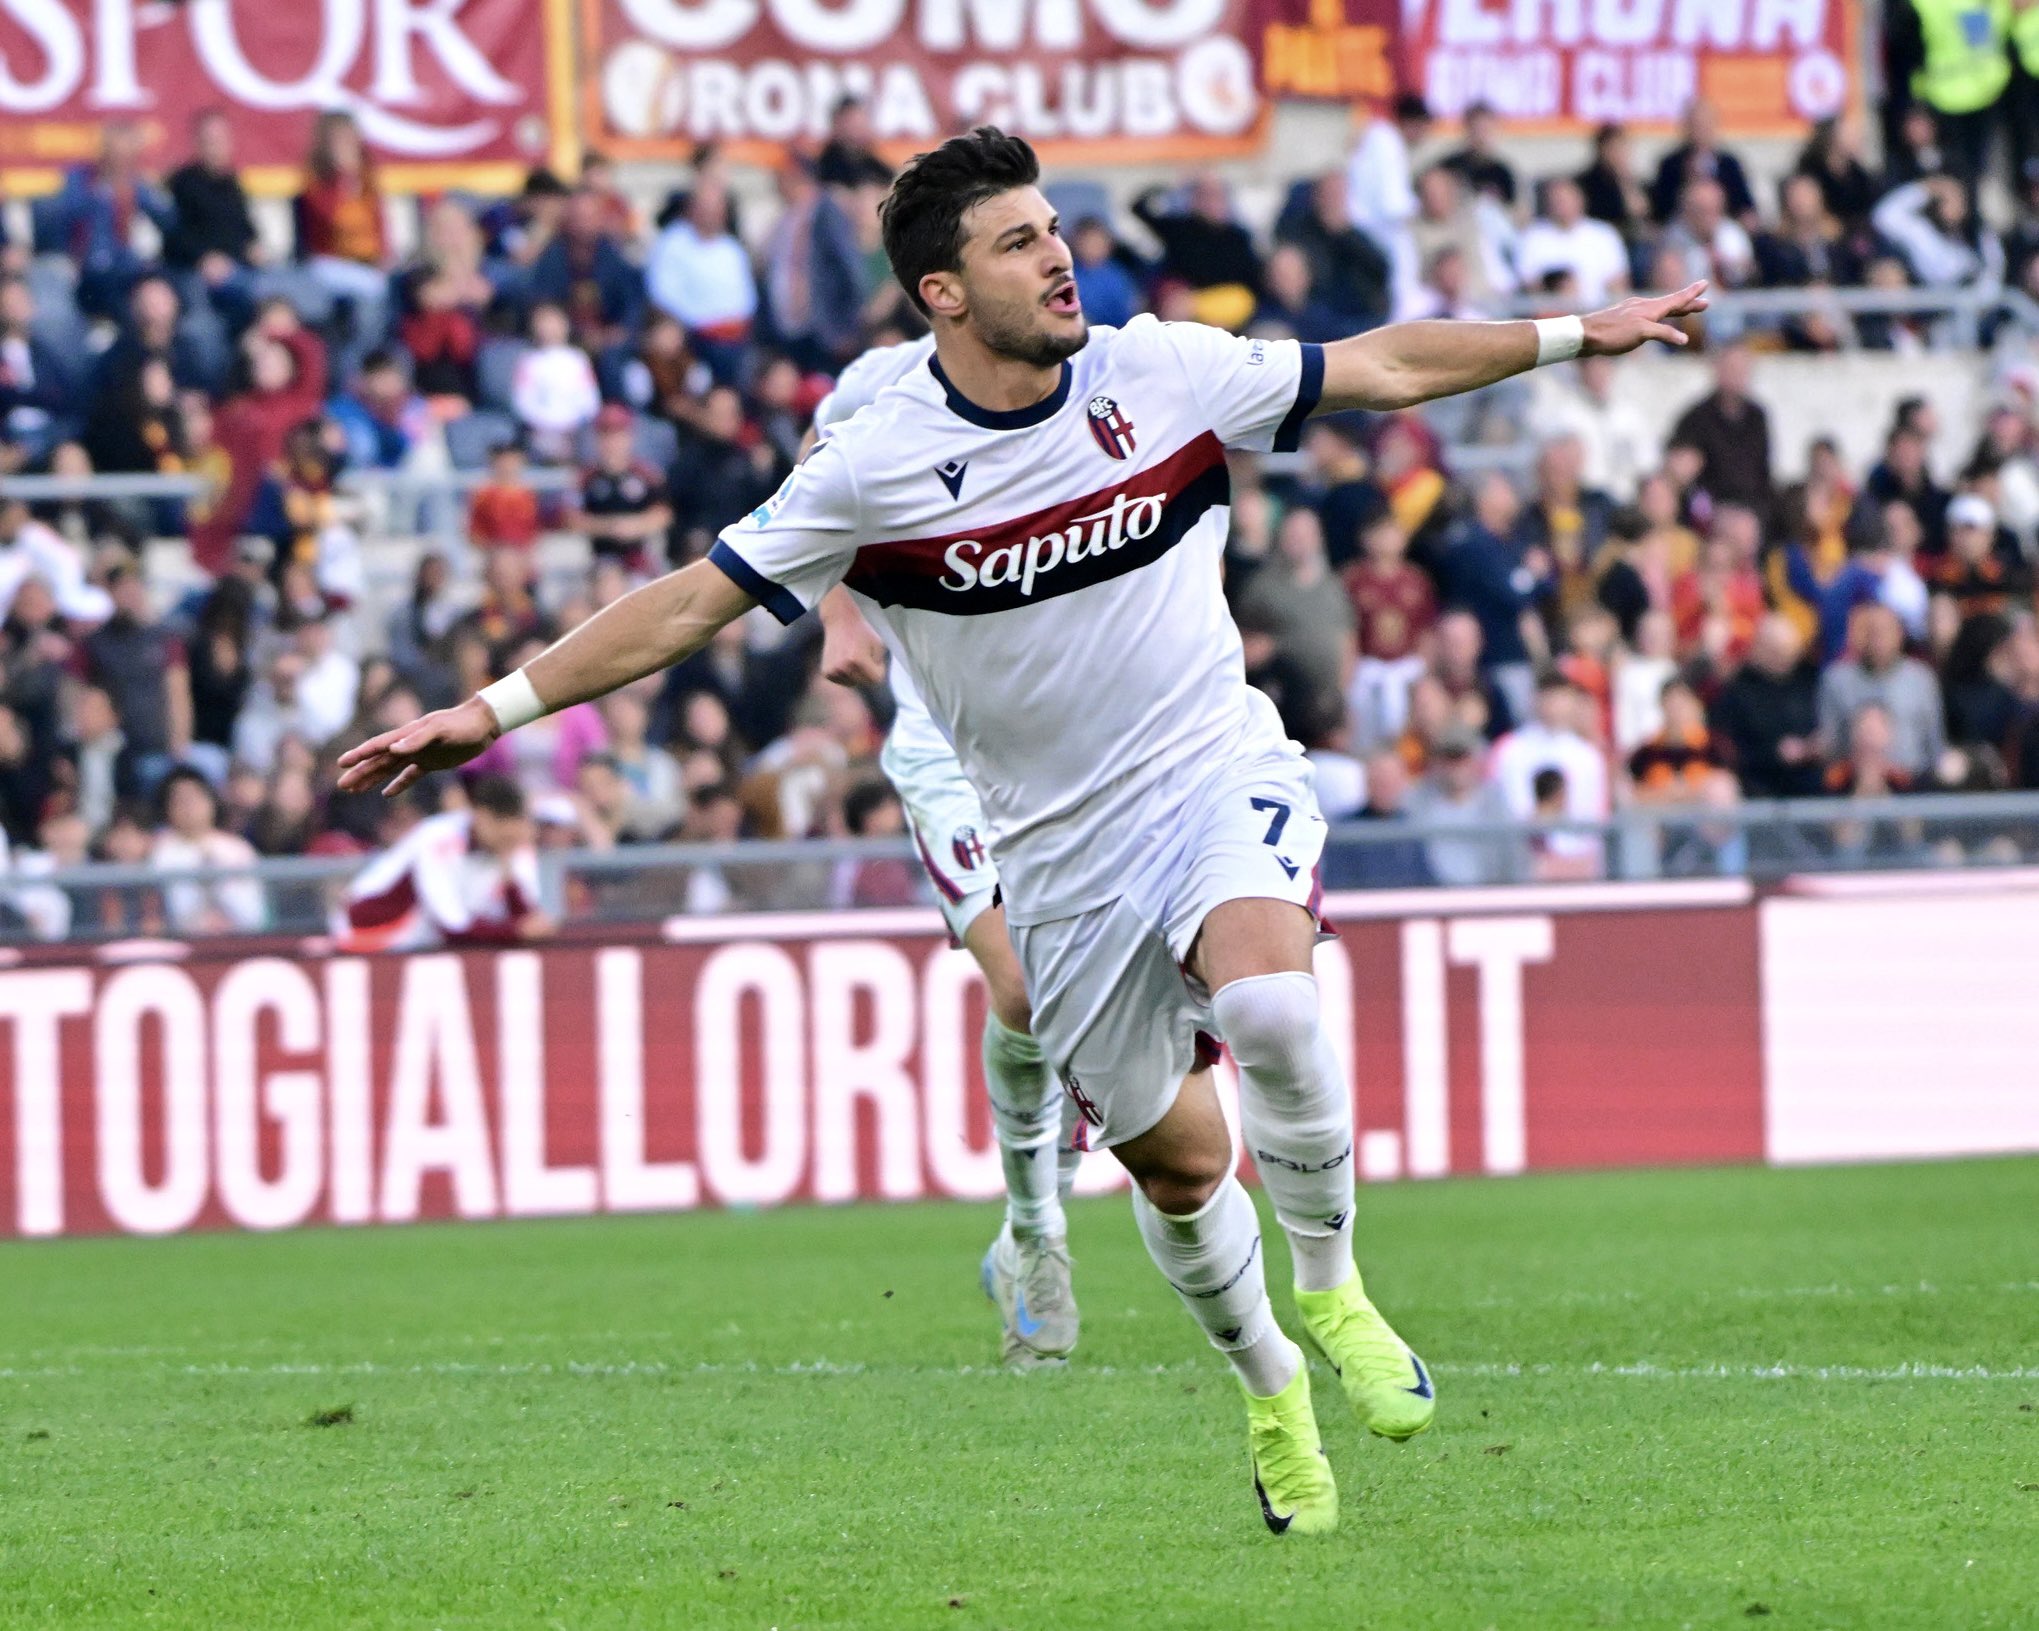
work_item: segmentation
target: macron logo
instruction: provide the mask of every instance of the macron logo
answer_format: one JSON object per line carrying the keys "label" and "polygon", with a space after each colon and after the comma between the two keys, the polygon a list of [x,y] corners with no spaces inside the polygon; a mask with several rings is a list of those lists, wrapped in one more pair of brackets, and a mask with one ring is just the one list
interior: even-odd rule
{"label": "macron logo", "polygon": [[981,542],[967,538],[950,545],[943,557],[949,572],[936,581],[941,588],[958,593],[1016,583],[1023,597],[1032,597],[1037,578],[1061,566],[1100,556],[1151,536],[1160,526],[1169,495],[1163,494],[1130,498],[1122,492],[1115,495],[1109,508],[1075,518],[1068,527],[1030,538],[1025,545],[1008,545],[986,552]]}
{"label": "macron logo", "polygon": [[937,467],[935,472],[953,499],[958,499],[967,469],[967,461],[952,459]]}

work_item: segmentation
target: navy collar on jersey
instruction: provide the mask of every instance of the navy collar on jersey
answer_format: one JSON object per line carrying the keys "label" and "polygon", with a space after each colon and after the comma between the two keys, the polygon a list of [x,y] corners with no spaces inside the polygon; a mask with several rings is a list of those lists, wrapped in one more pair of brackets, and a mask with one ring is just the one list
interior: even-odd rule
{"label": "navy collar on jersey", "polygon": [[1073,373],[1072,365],[1066,360],[1062,363],[1060,377],[1055,389],[1037,403],[1019,409],[1003,411],[984,408],[965,397],[949,379],[937,356],[930,354],[928,367],[944,391],[948,407],[957,415],[973,425],[992,430],[1011,430],[1028,428],[1042,423],[1055,415],[1064,405],[1069,395]]}

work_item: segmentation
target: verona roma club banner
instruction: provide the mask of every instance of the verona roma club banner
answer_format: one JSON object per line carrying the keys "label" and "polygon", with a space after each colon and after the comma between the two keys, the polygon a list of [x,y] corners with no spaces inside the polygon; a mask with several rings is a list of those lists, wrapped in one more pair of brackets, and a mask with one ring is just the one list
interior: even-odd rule
{"label": "verona roma club banner", "polygon": [[[635,938],[488,952],[322,956],[292,942],[30,950],[0,972],[0,1238],[323,1225],[996,1196],[1002,1184],[979,1068],[982,981],[930,910],[678,920]],[[1355,1094],[1355,1171],[1364,1182],[1716,1162],[1794,1163],[2039,1151],[2039,1007],[2005,970],[2039,967],[2039,876],[1991,874],[1989,893],[1755,897],[1740,880],[1330,897],[1341,934],[1319,948],[1317,971],[1331,1042]],[[1089,1194],[1124,1184],[1109,1155],[1092,1153],[1078,1185]],[[1218,1092],[1236,1119],[1236,1083],[1221,1060]]]}
{"label": "verona roma club banner", "polygon": [[116,117],[136,120],[148,134],[150,167],[166,170],[189,156],[191,117],[214,106],[228,113],[252,190],[295,191],[315,116],[328,109],[353,112],[389,190],[428,190],[453,185],[512,191],[534,163],[570,164],[574,155],[572,0],[21,0],[0,0],[0,184],[16,194],[54,187],[64,168],[95,156],[103,123]]}
{"label": "verona roma club banner", "polygon": [[[709,140],[743,159],[775,163],[788,143],[813,143],[824,137],[831,109],[846,92],[866,99],[881,147],[897,157],[926,148],[956,131],[987,121],[1028,138],[1055,164],[1215,157],[1252,151],[1262,144],[1269,104],[1260,79],[1263,35],[1306,7],[1308,0],[582,0],[582,130],[588,144],[622,157],[667,157]],[[1390,7],[1395,0],[1354,0]]]}
{"label": "verona roma club banner", "polygon": [[1454,119],[1469,105],[1484,101],[1519,129],[1584,130],[1608,122],[1660,127],[1674,125],[1694,98],[1704,97],[1718,108],[1723,128],[1734,134],[1803,136],[1809,123],[1859,107],[1859,0],[1403,0],[1401,51],[1406,80],[1441,118]]}

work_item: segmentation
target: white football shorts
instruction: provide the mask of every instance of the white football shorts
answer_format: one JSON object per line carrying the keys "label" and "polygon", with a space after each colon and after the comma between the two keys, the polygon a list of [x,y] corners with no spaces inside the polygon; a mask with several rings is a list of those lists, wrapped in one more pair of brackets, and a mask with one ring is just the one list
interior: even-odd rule
{"label": "white football shorts", "polygon": [[1116,901],[1074,916],[1011,929],[1032,1003],[1034,1032],[1089,1129],[1085,1149],[1122,1143],[1151,1129],[1170,1109],[1184,1077],[1216,1058],[1217,1036],[1207,994],[1183,967],[1207,915],[1226,900],[1261,898],[1289,901],[1317,914],[1322,892],[1317,874],[1328,830],[1315,800],[1309,763],[1293,749],[1256,753],[1212,774],[1193,801],[1170,814],[1170,833]]}
{"label": "white football shorts", "polygon": [[953,941],[960,946],[971,923],[994,903],[999,881],[996,867],[989,854],[987,828],[980,801],[954,758],[907,757],[881,752],[880,765],[901,799],[922,863],[937,893],[940,908]]}

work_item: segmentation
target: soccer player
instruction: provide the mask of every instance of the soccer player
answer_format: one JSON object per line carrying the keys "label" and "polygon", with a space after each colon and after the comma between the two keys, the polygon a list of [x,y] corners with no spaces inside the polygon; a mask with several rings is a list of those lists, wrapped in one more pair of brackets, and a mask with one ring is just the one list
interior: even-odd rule
{"label": "soccer player", "polygon": [[1493,383],[1549,361],[1686,339],[1672,320],[1704,308],[1704,285],[1578,317],[1510,322],[1429,321],[1395,325],[1324,346],[1243,339],[1189,322],[1088,329],[1065,246],[1027,143],[984,127],[921,156],[899,174],[883,210],[892,270],[934,329],[936,354],[835,431],[768,502],[725,531],[707,558],[621,598],[515,673],[456,706],[365,742],[342,757],[344,787],[401,790],[425,773],[467,762],[507,729],[638,679],[691,653],[756,603],[790,622],[845,582],[921,693],[985,806],[1037,1038],[1093,1132],[1133,1176],[1140,1229],[1151,1256],[1236,1372],[1246,1400],[1250,1461],[1264,1519],[1275,1532],[1324,1533],[1336,1527],[1337,1489],[1320,1443],[1302,1351],[1276,1325],[1264,1286],[1258,1214],[1233,1174],[1234,1153],[1208,1068],[1213,1035],[1229,1043],[1240,1072],[1243,1132],[1290,1247],[1299,1313],[1364,1425],[1394,1439],[1422,1431],[1436,1409],[1429,1374],[1366,1296],[1353,1258],[1352,1100],[1322,1022],[1313,974],[1317,866],[1325,834],[1301,748],[1284,737],[1270,701],[1250,688],[1219,580],[1229,493],[1224,449],[1286,447],[1317,408],[1392,410]]}
{"label": "soccer player", "polygon": [[541,909],[534,825],[521,788],[504,777],[483,777],[469,791],[469,808],[429,816],[373,860],[350,883],[342,909],[336,915],[335,938],[342,951],[364,951],[515,944],[549,936],[553,922]]}
{"label": "soccer player", "polygon": [[[879,761],[900,797],[953,941],[970,952],[985,977],[989,1006],[980,1046],[1007,1196],[1007,1220],[981,1262],[982,1287],[1000,1311],[1004,1362],[1022,1368],[1065,1361],[1077,1343],[1079,1325],[1062,1203],[1081,1155],[1064,1133],[1079,1125],[1032,1032],[1024,980],[1007,931],[996,866],[987,849],[990,826],[952,748],[902,667],[893,672],[895,715]],[[816,410],[813,431],[817,442],[930,357],[934,348],[932,337],[868,352],[849,365]],[[886,675],[885,648],[840,586],[818,606],[825,631],[822,671],[840,684],[877,683]]]}

